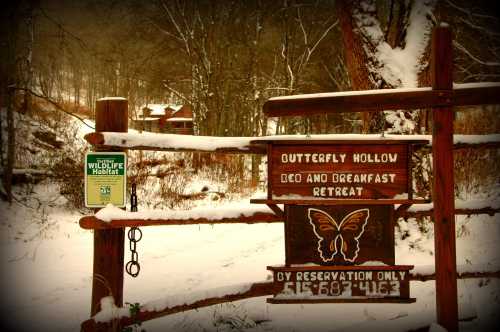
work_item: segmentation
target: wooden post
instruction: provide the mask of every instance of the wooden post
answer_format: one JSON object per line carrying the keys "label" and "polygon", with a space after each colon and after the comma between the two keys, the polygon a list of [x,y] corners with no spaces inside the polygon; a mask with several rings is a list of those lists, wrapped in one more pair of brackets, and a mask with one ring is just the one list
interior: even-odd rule
{"label": "wooden post", "polygon": [[[92,296],[91,305],[91,317],[100,311],[100,300],[104,297],[112,295],[117,306],[123,306],[124,256],[124,228],[119,228],[115,229],[106,229],[94,230],[94,247],[93,270]],[[97,100],[95,118],[96,132],[127,132],[128,128],[128,101],[124,98],[107,98]]]}
{"label": "wooden post", "polygon": [[[453,144],[453,126],[454,114],[451,106],[433,108],[433,186],[435,249],[436,291],[436,307],[438,323],[451,332],[458,331],[458,313],[455,226],[454,203]],[[432,47],[432,89],[452,91],[453,79],[452,38],[451,31],[446,24],[442,24],[433,30]]]}

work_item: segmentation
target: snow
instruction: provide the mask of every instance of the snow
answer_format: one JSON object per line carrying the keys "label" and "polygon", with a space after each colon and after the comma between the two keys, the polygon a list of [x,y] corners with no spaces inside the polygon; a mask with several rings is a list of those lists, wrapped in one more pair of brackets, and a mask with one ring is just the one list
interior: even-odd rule
{"label": "snow", "polygon": [[170,296],[145,303],[141,308],[141,311],[159,311],[176,306],[187,304],[188,305],[207,298],[220,298],[229,295],[235,295],[243,293],[251,289],[252,283],[242,283],[240,284],[227,286],[194,292],[186,293],[182,293],[172,296]]}
{"label": "snow", "polygon": [[193,120],[193,118],[179,117],[173,117],[166,120],[168,122],[192,122]]}
{"label": "snow", "polygon": [[362,12],[356,12],[354,16],[356,24],[362,34],[368,38],[375,47],[373,54],[371,50],[365,49],[369,58],[373,58],[377,63],[372,66],[371,70],[377,73],[389,84],[394,87],[412,88],[418,86],[418,74],[422,68],[422,58],[429,41],[431,29],[434,23],[426,16],[433,11],[434,1],[418,1],[413,4],[408,21],[405,39],[404,48],[398,47],[392,48],[385,40],[384,35],[374,15],[368,15]]}
{"label": "snow", "polygon": [[487,143],[500,142],[500,134],[477,135],[464,135],[456,134],[453,136],[453,140],[454,144],[478,144]]}
{"label": "snow", "polygon": [[[363,47],[368,59],[367,65],[370,72],[374,77],[372,83],[378,87],[382,81],[395,88],[414,88],[418,86],[418,75],[428,64],[423,58],[428,45],[433,25],[432,14],[435,4],[435,0],[416,1],[407,6],[411,9],[406,26],[405,40],[400,47],[393,47],[386,41],[384,33],[378,20],[376,10],[361,6],[361,10],[355,9],[353,15],[356,26],[364,38]],[[406,117],[401,110],[384,112],[387,120],[391,125],[388,132],[397,133],[413,133],[419,130],[416,126],[416,111],[406,112]]]}
{"label": "snow", "polygon": [[138,133],[109,133],[102,133],[104,137],[104,144],[109,145],[124,146],[122,147],[148,146],[158,148],[196,149],[204,151],[213,151],[219,148],[235,147],[239,149],[245,150],[250,142],[253,138],[248,137],[244,138],[240,137],[222,137],[200,136],[150,133],[144,132],[140,134]]}
{"label": "snow", "polygon": [[[459,199],[455,200],[455,209],[480,209],[487,208],[500,209],[500,197],[495,198],[485,199],[477,199],[463,200]],[[410,212],[429,211],[433,209],[433,203],[417,204],[413,205],[407,210]]]}
{"label": "snow", "polygon": [[367,261],[359,265],[364,266],[384,266],[388,265],[383,262],[379,261]]}
{"label": "snow", "polygon": [[[318,98],[346,97],[347,96],[358,96],[378,94],[394,94],[412,92],[419,92],[430,91],[433,89],[430,87],[403,87],[399,88],[392,88],[368,90],[352,91],[329,92],[325,93],[301,94],[285,96],[273,97],[269,99],[273,101],[280,100],[311,99]],[[452,88],[457,89],[481,88],[488,87],[500,87],[500,82],[474,82],[472,83],[454,83]]]}
{"label": "snow", "polygon": [[105,97],[97,99],[97,101],[111,101],[116,100],[114,101],[119,100],[127,100],[126,98],[120,97]]}
{"label": "snow", "polygon": [[143,107],[143,108],[147,108],[151,110],[151,115],[156,115],[160,116],[165,115],[165,109],[170,105],[166,104],[148,104],[148,105]]}
{"label": "snow", "polygon": [[126,308],[121,307],[117,307],[114,300],[112,296],[108,296],[101,299],[100,303],[101,305],[101,310],[93,317],[96,322],[108,322],[112,320],[123,317],[130,317],[130,311]]}
{"label": "snow", "polygon": [[145,118],[140,118],[141,121],[158,121],[161,119],[158,117],[143,117]]}
{"label": "snow", "polygon": [[[252,137],[224,137],[202,136],[182,135],[149,133],[143,132],[142,134],[130,133],[117,133],[103,132],[104,144],[132,148],[138,146],[145,146],[159,148],[194,149],[205,151],[213,151],[217,149],[234,148],[244,150],[248,149],[251,141],[266,140],[320,140],[325,139],[340,140],[385,139],[377,135],[372,135],[366,136],[353,134],[343,135],[314,135],[310,136],[302,135],[286,135],[274,136]],[[391,137],[386,137],[386,139],[391,139]],[[421,139],[416,137],[412,139]]]}
{"label": "snow", "polygon": [[[251,289],[252,283],[242,283],[235,285],[220,287],[212,289],[193,292],[185,292],[173,295],[147,302],[141,305],[140,310],[141,312],[148,311],[161,311],[165,309],[183,305],[189,305],[201,300],[208,298],[221,298],[227,295],[235,295],[243,293]],[[125,317],[130,317],[130,312],[128,308],[118,307],[115,305],[113,297],[109,296],[101,299],[101,310],[93,317],[96,322],[108,322],[114,319]]]}
{"label": "snow", "polygon": [[257,213],[272,213],[271,209],[265,205],[251,204],[247,202],[234,202],[214,207],[199,206],[189,210],[142,210],[138,212],[129,212],[121,209],[110,204],[97,212],[95,216],[99,219],[108,222],[112,220],[136,219],[143,220],[181,220],[205,218],[212,220],[219,220],[225,218],[236,218],[242,216],[251,216]]}
{"label": "snow", "polygon": [[[500,271],[500,263],[498,262],[495,264],[488,263],[480,264],[465,264],[457,265],[457,273],[461,274],[465,273],[482,272],[495,272]],[[430,275],[435,273],[435,265],[417,265],[411,272],[412,275],[417,276],[423,276]]]}
{"label": "snow", "polygon": [[453,85],[453,89],[460,89],[479,88],[496,87],[500,87],[500,82],[473,82],[471,83],[454,83]]}
{"label": "snow", "polygon": [[[126,148],[132,148],[140,146],[145,147],[169,149],[191,149],[203,151],[214,151],[218,149],[232,148],[243,150],[247,150],[252,141],[305,140],[309,141],[320,140],[331,140],[348,141],[371,140],[389,141],[392,140],[432,140],[432,135],[403,135],[387,134],[383,136],[376,134],[339,134],[303,135],[284,135],[253,137],[224,137],[202,136],[150,133],[146,132],[140,133],[130,131],[126,133],[103,132],[104,141],[104,145],[109,145]],[[473,144],[500,142],[500,134],[491,134],[487,135],[454,135],[454,143]]]}
{"label": "snow", "polygon": [[164,116],[165,114],[165,109],[169,108],[173,110],[172,114],[176,113],[181,109],[183,105],[165,104],[148,104],[140,107],[137,112],[138,119],[142,119],[141,117],[143,114],[143,109],[146,108],[151,110],[150,116],[151,115],[160,116]]}
{"label": "snow", "polygon": [[355,96],[359,96],[377,94],[384,94],[388,93],[395,94],[401,93],[414,92],[430,91],[433,89],[430,87],[419,87],[421,88],[413,87],[405,88],[383,89],[368,90],[350,91],[330,92],[324,93],[302,94],[286,96],[273,97],[268,100],[285,100],[304,99],[321,98],[336,97]]}

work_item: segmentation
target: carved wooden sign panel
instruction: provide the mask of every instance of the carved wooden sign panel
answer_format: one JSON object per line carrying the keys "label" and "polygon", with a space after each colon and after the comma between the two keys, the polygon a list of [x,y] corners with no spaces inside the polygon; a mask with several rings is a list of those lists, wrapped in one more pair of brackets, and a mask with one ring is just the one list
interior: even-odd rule
{"label": "carved wooden sign panel", "polygon": [[416,300],[409,297],[409,271],[414,266],[344,266],[328,267],[307,266],[303,267],[268,267],[273,273],[275,292],[275,296],[266,300],[271,303],[310,303],[333,302],[412,302]]}
{"label": "carved wooden sign panel", "polygon": [[285,235],[286,253],[286,264],[303,264],[312,263],[320,265],[350,265],[376,261],[394,265],[394,229],[393,216],[394,210],[392,205],[378,205],[364,206],[360,205],[328,206],[323,205],[315,206],[287,205],[286,210],[286,231]]}
{"label": "carved wooden sign panel", "polygon": [[408,199],[409,187],[408,171],[409,167],[408,153],[409,147],[408,143],[382,144],[372,141],[363,144],[350,142],[339,144],[332,144],[325,141],[312,141],[308,142],[300,141],[290,141],[284,142],[276,141],[269,145],[268,157],[270,161],[268,185],[268,198],[273,200],[288,199],[350,199]]}

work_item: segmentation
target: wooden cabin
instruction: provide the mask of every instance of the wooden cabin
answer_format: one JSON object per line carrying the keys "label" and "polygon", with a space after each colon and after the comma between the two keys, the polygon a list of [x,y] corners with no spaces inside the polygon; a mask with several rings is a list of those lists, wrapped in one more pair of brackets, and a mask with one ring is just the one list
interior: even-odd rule
{"label": "wooden cabin", "polygon": [[157,104],[149,104],[144,106],[140,107],[132,121],[132,126],[134,129],[152,132],[192,135],[193,133],[193,113],[190,105]]}

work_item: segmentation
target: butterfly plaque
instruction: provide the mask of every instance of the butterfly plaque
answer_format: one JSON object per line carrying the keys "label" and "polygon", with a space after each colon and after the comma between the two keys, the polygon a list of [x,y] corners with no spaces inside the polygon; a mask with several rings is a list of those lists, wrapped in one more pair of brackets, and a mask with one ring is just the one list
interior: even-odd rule
{"label": "butterfly plaque", "polygon": [[359,206],[288,206],[287,211],[289,215],[286,226],[287,230],[286,243],[287,248],[286,259],[286,264],[303,264],[312,263],[322,265],[355,265],[370,261],[377,261],[387,264],[394,264],[394,239],[393,206]]}
{"label": "butterfly plaque", "polygon": [[334,260],[335,255],[341,254],[344,260],[350,262],[354,262],[358,255],[359,249],[359,239],[363,234],[369,218],[369,209],[366,208],[353,211],[344,217],[341,222],[337,221],[325,211],[315,208],[308,208],[308,215],[309,221],[312,226],[314,233],[318,239],[318,252],[321,258],[325,262],[329,262]]}

